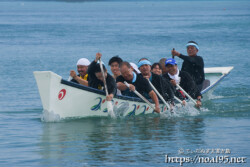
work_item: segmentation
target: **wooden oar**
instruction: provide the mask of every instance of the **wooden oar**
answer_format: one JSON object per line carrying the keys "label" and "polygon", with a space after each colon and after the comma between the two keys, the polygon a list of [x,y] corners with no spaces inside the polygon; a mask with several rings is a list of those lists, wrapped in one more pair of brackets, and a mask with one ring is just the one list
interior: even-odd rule
{"label": "wooden oar", "polygon": [[175,99],[180,103],[182,104],[182,102],[178,97],[174,96],[174,100]]}
{"label": "wooden oar", "polygon": [[195,100],[182,88],[179,84],[176,84],[176,85],[188,98],[196,105],[197,104]]}
{"label": "wooden oar", "polygon": [[[155,108],[146,98],[141,95],[138,91],[134,90],[133,92],[145,102],[154,110],[155,110]],[[125,81],[124,80],[124,84],[129,88],[129,84]]]}
{"label": "wooden oar", "polygon": [[[99,62],[101,70],[103,77],[104,84],[106,95],[107,96],[108,96],[108,92],[107,87],[106,80],[104,72],[102,62],[100,58],[99,61]],[[113,106],[111,101],[107,101],[107,107],[109,115],[113,118],[115,118],[115,115],[113,110]]]}
{"label": "wooden oar", "polygon": [[148,81],[149,83],[158,96],[163,102],[167,107],[170,111],[171,109],[169,105],[161,95],[153,85],[149,79]]}

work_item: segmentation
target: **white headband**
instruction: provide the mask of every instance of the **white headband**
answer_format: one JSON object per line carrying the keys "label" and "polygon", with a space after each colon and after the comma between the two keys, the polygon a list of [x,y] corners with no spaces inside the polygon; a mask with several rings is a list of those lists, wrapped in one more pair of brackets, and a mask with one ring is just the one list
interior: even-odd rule
{"label": "white headband", "polygon": [[193,43],[188,43],[186,46],[186,47],[191,46],[197,47],[196,48],[198,51],[199,49],[199,48],[197,44]]}

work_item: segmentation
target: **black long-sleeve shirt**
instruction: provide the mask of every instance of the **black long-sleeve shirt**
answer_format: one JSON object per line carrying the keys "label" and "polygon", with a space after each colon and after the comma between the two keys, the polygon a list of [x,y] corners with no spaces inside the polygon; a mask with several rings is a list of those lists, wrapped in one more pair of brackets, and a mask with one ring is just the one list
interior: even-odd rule
{"label": "black long-sleeve shirt", "polygon": [[166,101],[168,101],[173,102],[174,100],[174,94],[172,86],[169,81],[165,78],[159,75],[152,73],[151,72],[152,76],[152,81],[151,81],[153,85],[157,90],[163,97]]}
{"label": "black long-sleeve shirt", "polygon": [[[130,84],[133,84],[134,85],[136,90],[141,94],[145,96],[147,98],[149,98],[149,95],[148,94],[153,90],[148,81],[140,75],[136,74],[136,78],[135,82],[130,82],[132,81],[127,80],[121,75],[117,77],[116,81],[117,83],[119,82],[124,83],[124,81],[125,81]],[[130,96],[135,97],[137,97],[137,95],[130,91],[128,90],[130,89],[125,89],[127,90],[121,91],[122,95]]]}
{"label": "black long-sleeve shirt", "polygon": [[[105,90],[104,88],[104,84],[101,80],[97,79],[96,75],[95,74],[95,68],[97,64],[97,62],[93,61],[88,67],[88,82],[89,86],[97,89],[101,89],[103,87],[102,91],[103,90]],[[106,82],[108,93],[109,94],[113,93],[111,94],[115,95],[116,93],[117,88],[115,80],[109,73],[107,73]]]}
{"label": "black long-sleeve shirt", "polygon": [[[197,86],[192,78],[189,74],[190,73],[188,73],[184,71],[180,71],[179,74],[180,79],[181,77],[180,82],[180,84],[179,84],[192,98],[197,99],[198,96],[201,96],[201,94]],[[169,77],[168,73],[164,74],[163,77],[164,77],[170,81],[171,80],[173,80]],[[176,96],[182,99],[180,96],[179,92],[175,92]]]}
{"label": "black long-sleeve shirt", "polygon": [[204,70],[204,62],[202,57],[200,56],[186,56],[181,54],[179,57],[184,60],[183,64],[182,65],[181,71],[185,71],[189,73],[194,80],[197,85],[198,85],[202,84],[205,79]]}

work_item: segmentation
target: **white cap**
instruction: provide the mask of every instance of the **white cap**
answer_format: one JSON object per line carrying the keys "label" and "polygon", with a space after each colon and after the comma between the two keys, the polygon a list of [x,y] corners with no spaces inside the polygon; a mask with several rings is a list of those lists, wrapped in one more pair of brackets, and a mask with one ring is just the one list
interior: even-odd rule
{"label": "white cap", "polygon": [[78,60],[77,65],[89,66],[90,62],[89,60],[85,58],[82,58]]}
{"label": "white cap", "polygon": [[137,73],[140,74],[141,73],[138,68],[136,64],[131,62],[130,63],[130,64]]}

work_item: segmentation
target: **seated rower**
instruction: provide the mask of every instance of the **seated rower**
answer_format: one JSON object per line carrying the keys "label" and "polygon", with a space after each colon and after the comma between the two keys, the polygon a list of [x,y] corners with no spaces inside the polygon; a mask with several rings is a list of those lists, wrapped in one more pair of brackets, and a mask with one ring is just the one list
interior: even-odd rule
{"label": "seated rower", "polygon": [[114,79],[116,79],[119,75],[120,77],[121,73],[119,67],[120,63],[124,61],[118,56],[116,56],[112,57],[109,61],[109,64],[111,71],[113,74]]}
{"label": "seated rower", "polygon": [[166,58],[161,58],[159,62],[160,66],[162,70],[162,75],[167,73],[167,70],[165,64]]}
{"label": "seated rower", "polygon": [[[134,72],[133,71],[131,65],[127,62],[122,62],[120,65],[120,70],[122,75],[118,77],[116,81],[117,83],[117,88],[121,90],[123,95],[130,96],[137,96],[132,92],[128,92],[136,90],[141,94],[143,95],[144,93],[149,94],[149,95],[155,104],[155,111],[158,113],[160,113],[159,103],[157,95],[155,93],[151,87],[148,81],[140,75],[138,75]],[[125,81],[129,84],[129,88],[124,84],[124,80]]]}
{"label": "seated rower", "polygon": [[[119,66],[122,61],[123,63],[123,61],[119,56],[115,56],[113,57],[109,60],[109,64],[111,71],[113,74],[113,78],[116,80],[117,77],[121,75],[120,69]],[[117,91],[117,95],[121,95],[121,92],[118,88]]]}
{"label": "seated rower", "polygon": [[152,65],[151,72],[158,75],[162,75],[162,69],[159,63],[155,63]]}
{"label": "seated rower", "polygon": [[143,60],[138,63],[138,66],[142,76],[145,78],[150,80],[150,81],[157,90],[165,100],[167,102],[174,104],[174,94],[172,86],[168,80],[159,75],[155,74],[151,72],[151,62],[147,60]]}
{"label": "seated rower", "polygon": [[[176,86],[176,84],[179,84],[192,98],[197,99],[196,103],[196,107],[201,107],[202,104],[201,101],[202,96],[195,83],[191,76],[186,72],[184,71],[179,71],[175,59],[170,58],[166,60],[166,65],[168,72],[169,73],[162,75],[167,79],[168,79],[173,86]],[[184,94],[184,93],[179,90],[175,92],[176,96],[183,100],[184,99],[186,98]]]}
{"label": "seated rower", "polygon": [[73,79],[70,81],[77,83],[87,86],[88,86],[88,76],[87,72],[89,64],[90,64],[89,60],[85,58],[82,58],[78,60],[77,65],[77,70],[79,74],[77,75],[76,76],[76,72],[73,70],[70,71],[70,75]]}
{"label": "seated rower", "polygon": [[[100,59],[102,55],[101,53],[97,53],[96,56],[95,60],[90,64],[88,69],[89,81],[89,86],[100,90],[105,90],[104,85],[104,80],[103,75],[101,70],[100,65],[101,64],[97,63]],[[104,72],[104,75],[106,79],[106,83],[108,92],[108,97],[107,95],[106,100],[111,101],[116,93],[116,89],[117,89],[116,83],[114,79],[107,71],[107,70],[103,64],[102,64]]]}
{"label": "seated rower", "polygon": [[175,50],[174,48],[172,51],[172,57],[177,56],[182,59],[184,60],[182,66],[181,71],[185,71],[189,73],[189,74],[193,79],[198,87],[199,91],[202,91],[203,83],[205,79],[204,68],[204,62],[202,57],[201,56],[197,56],[197,54],[199,50],[198,44],[197,43],[193,41],[189,41],[186,46],[187,50],[188,56],[183,55]]}

